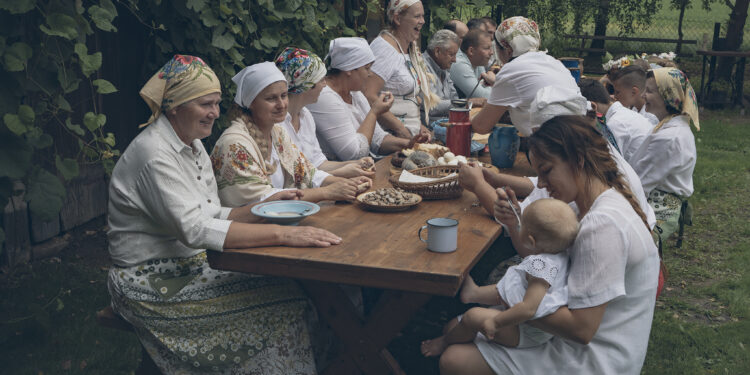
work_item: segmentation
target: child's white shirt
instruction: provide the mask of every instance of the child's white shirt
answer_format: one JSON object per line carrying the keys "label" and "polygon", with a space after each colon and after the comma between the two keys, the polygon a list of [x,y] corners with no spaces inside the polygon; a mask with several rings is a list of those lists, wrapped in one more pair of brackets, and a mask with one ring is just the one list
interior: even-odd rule
{"label": "child's white shirt", "polygon": [[560,307],[567,305],[568,301],[568,292],[567,283],[569,258],[566,250],[556,254],[548,254],[544,253],[525,257],[521,264],[509,268],[496,286],[499,293],[503,300],[511,307],[523,300],[528,286],[526,274],[543,279],[549,283],[550,287],[538,307],[533,319],[540,318],[553,313]]}

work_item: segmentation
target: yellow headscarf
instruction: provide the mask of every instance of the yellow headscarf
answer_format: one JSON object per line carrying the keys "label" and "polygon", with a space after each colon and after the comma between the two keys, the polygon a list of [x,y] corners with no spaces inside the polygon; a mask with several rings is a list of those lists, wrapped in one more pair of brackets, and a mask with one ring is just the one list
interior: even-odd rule
{"label": "yellow headscarf", "polygon": [[[699,113],[696,95],[686,75],[680,69],[669,67],[671,68],[664,68],[654,69],[653,72],[657,87],[659,93],[664,100],[667,107],[672,109],[681,115],[687,115],[691,120],[697,131],[700,130],[699,119]],[[669,116],[661,121],[654,129],[656,131],[673,116]]]}
{"label": "yellow headscarf", "polygon": [[221,93],[221,87],[218,78],[210,67],[209,67],[198,57],[186,55],[174,55],[157,73],[153,75],[140,91],[141,97],[145,100],[152,112],[151,116],[147,122],[138,127],[144,127],[155,121],[163,111],[167,111],[190,100],[212,93]]}

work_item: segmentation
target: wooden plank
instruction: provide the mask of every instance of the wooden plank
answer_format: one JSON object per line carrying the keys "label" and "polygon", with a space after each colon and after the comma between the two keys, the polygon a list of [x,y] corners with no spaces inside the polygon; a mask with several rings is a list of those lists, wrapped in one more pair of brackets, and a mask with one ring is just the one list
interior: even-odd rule
{"label": "wooden plank", "polygon": [[34,215],[30,215],[30,221],[31,239],[32,243],[37,244],[52,238],[60,233],[60,222],[59,215],[54,219],[47,222],[43,221]]}
{"label": "wooden plank", "polygon": [[750,51],[722,51],[702,50],[698,50],[695,54],[708,56],[729,57],[750,57]]}
{"label": "wooden plank", "polygon": [[567,47],[569,48],[565,48],[565,50],[570,51],[589,52],[599,52],[603,53],[606,52],[606,49],[594,48],[585,48],[571,47]]}
{"label": "wooden plank", "polygon": [[581,34],[571,34],[567,35],[564,35],[565,38],[576,39],[610,40],[615,41],[640,42],[672,43],[689,44],[697,44],[697,40],[677,39],[652,38],[630,37],[604,36]]}
{"label": "wooden plank", "polygon": [[3,228],[5,235],[3,258],[6,264],[11,267],[20,264],[27,263],[31,257],[31,250],[29,228],[28,209],[27,204],[24,200],[22,195],[11,196],[4,208],[3,215]]}
{"label": "wooden plank", "polygon": [[71,180],[67,187],[67,195],[62,207],[60,215],[61,226],[63,231],[71,230],[77,226],[106,213],[107,201],[107,193],[108,185],[105,179],[103,170],[98,166],[84,166],[81,170],[81,175]]}

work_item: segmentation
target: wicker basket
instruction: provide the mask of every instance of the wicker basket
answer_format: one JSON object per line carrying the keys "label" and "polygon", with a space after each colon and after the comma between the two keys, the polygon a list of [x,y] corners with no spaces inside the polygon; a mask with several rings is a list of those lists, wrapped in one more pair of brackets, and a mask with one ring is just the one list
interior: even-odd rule
{"label": "wicker basket", "polygon": [[[459,184],[457,175],[449,179],[443,179],[438,181],[415,183],[411,183],[399,182],[400,172],[390,177],[389,181],[394,187],[399,188],[405,191],[418,194],[424,199],[428,200],[441,199],[453,199],[461,196],[463,189]],[[436,166],[420,168],[409,171],[411,173],[419,176],[431,178],[438,178],[446,176],[452,173],[458,173],[458,166],[447,166]]]}

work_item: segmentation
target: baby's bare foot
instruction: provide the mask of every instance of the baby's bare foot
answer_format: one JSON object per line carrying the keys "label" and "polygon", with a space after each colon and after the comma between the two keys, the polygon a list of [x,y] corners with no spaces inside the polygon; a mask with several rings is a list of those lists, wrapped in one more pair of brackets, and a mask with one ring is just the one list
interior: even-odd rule
{"label": "baby's bare foot", "polygon": [[422,354],[426,357],[438,356],[443,353],[447,346],[444,336],[439,337],[431,340],[426,340],[421,343],[421,350]]}
{"label": "baby's bare foot", "polygon": [[465,304],[472,303],[476,303],[476,293],[479,288],[472,278],[471,276],[467,276],[462,286],[460,293],[460,301]]}

